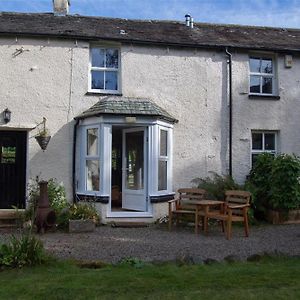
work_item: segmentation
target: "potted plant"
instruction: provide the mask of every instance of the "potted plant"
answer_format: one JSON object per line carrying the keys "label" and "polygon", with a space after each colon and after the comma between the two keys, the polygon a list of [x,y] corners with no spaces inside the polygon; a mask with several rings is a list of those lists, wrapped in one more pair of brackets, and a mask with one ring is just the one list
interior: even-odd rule
{"label": "potted plant", "polygon": [[70,207],[69,212],[69,232],[71,233],[86,232],[90,232],[94,231],[95,227],[95,226],[99,221],[99,217],[95,208],[91,203],[85,202],[81,202],[74,204]]}
{"label": "potted plant", "polygon": [[37,128],[39,132],[38,133],[35,137],[35,138],[43,151],[45,151],[49,142],[51,138],[49,131],[46,127],[46,119],[47,118],[43,117],[43,121],[39,124],[37,125],[42,125],[42,129]]}

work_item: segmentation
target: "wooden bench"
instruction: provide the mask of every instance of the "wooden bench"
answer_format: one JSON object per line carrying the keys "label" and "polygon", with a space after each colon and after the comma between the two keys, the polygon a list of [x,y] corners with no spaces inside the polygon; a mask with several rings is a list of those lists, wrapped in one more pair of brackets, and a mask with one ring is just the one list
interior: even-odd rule
{"label": "wooden bench", "polygon": [[11,210],[1,210],[0,213],[0,228],[12,227],[16,227],[18,222],[21,218],[21,217],[25,210],[21,209],[20,209],[17,211],[13,209]]}
{"label": "wooden bench", "polygon": [[199,217],[204,215],[199,210],[198,206],[189,202],[194,201],[204,200],[207,193],[205,190],[196,188],[183,188],[178,190],[178,198],[168,201],[169,207],[169,230],[173,229],[172,228],[173,218],[176,217],[176,225],[178,224],[179,218],[185,215],[189,215],[194,217],[195,227],[195,233],[198,233],[199,221]]}
{"label": "wooden bench", "polygon": [[232,230],[232,222],[244,222],[245,234],[247,238],[249,235],[248,212],[249,206],[250,208],[250,203],[251,193],[246,191],[232,190],[228,190],[225,194],[225,204],[222,210],[218,210],[209,212],[207,216],[208,218],[213,219],[219,220],[222,222],[222,226],[224,229],[224,222],[226,222],[226,238],[229,239],[231,238]]}

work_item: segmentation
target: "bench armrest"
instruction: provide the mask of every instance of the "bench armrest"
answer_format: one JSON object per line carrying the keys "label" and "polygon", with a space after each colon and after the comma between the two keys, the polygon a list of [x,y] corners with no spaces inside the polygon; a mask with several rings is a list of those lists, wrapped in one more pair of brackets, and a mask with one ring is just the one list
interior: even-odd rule
{"label": "bench armrest", "polygon": [[171,199],[173,200],[169,200],[168,203],[171,203],[176,202],[180,199]]}
{"label": "bench armrest", "polygon": [[251,206],[248,204],[243,204],[241,205],[227,205],[227,208],[230,209],[239,209]]}

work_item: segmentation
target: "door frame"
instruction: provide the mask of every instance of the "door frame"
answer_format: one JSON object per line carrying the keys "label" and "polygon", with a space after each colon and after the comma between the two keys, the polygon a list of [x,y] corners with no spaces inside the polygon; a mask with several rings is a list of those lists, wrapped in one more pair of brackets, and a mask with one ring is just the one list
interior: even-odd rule
{"label": "door frame", "polygon": [[[147,183],[148,179],[148,168],[147,159],[148,155],[147,150],[147,139],[148,141],[147,128],[145,127],[136,127],[132,128],[128,128],[122,129],[122,209],[123,207],[123,202],[125,199],[125,193],[128,194],[135,196],[141,195],[141,198],[144,198],[143,203],[144,207],[145,205],[145,210],[136,210],[136,212],[147,212],[148,210],[148,200],[147,202],[148,187]],[[144,170],[143,177],[144,188],[141,190],[134,190],[126,189],[126,153],[126,134],[128,133],[132,133],[135,132],[143,132],[143,166]],[[129,210],[133,210],[135,213],[135,210],[129,208]]]}
{"label": "door frame", "polygon": [[[23,192],[24,198],[23,200],[24,208],[19,208],[20,212],[26,209],[27,208],[28,200],[28,189],[27,189],[29,177],[29,130],[33,129],[31,128],[27,128],[27,127],[23,129],[10,127],[3,127],[2,129],[0,125],[0,133],[4,132],[8,132],[13,134],[22,132],[25,136],[24,146],[25,148],[25,153],[24,158],[25,156],[24,169],[25,167],[24,174],[24,188]],[[10,211],[15,210],[14,208],[0,208],[0,211]]]}
{"label": "door frame", "polygon": [[[144,178],[146,205],[146,211],[111,211],[111,192],[109,198],[109,203],[106,215],[107,218],[130,218],[149,217],[149,218],[153,217],[151,204],[149,200],[149,182],[150,178],[149,173],[149,159],[150,155],[149,138],[149,128],[150,128],[149,124],[133,124],[135,125],[112,123],[114,124],[110,124],[111,128],[110,132],[111,136],[110,139],[110,143],[112,139],[112,127],[115,126],[125,127],[121,130],[134,131],[139,131],[144,130],[144,167],[146,164]],[[123,156],[124,146],[123,133],[122,134],[122,158]],[[112,164],[111,155],[112,145],[110,144],[110,171],[111,169],[111,162]],[[122,172],[122,187],[123,185],[123,170]],[[110,181],[110,190],[111,188],[111,179]],[[111,177],[111,170],[110,172],[110,179]],[[122,163],[122,169],[123,167],[123,161]]]}

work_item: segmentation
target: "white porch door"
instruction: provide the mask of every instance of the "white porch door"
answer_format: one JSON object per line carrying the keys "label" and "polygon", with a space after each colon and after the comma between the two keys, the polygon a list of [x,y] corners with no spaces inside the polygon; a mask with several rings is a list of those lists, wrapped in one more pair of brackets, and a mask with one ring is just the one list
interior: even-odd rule
{"label": "white porch door", "polygon": [[146,128],[140,128],[123,129],[123,144],[122,175],[122,208],[125,209],[144,212],[147,211],[147,203],[146,198],[147,182],[146,178],[147,170],[147,152],[146,150],[147,132]]}

